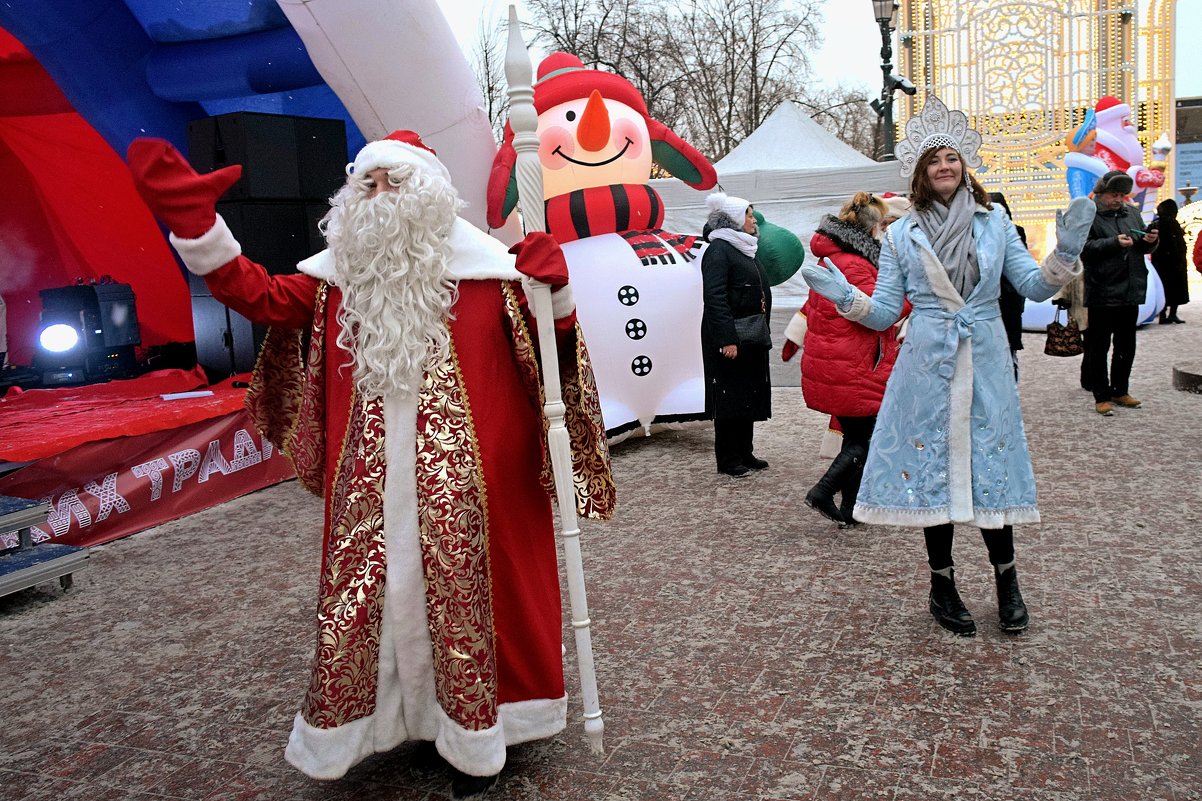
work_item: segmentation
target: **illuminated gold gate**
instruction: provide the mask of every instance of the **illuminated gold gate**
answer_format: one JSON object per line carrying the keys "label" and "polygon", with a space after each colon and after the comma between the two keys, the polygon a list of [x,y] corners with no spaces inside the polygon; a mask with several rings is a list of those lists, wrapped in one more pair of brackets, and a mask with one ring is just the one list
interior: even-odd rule
{"label": "illuminated gold gate", "polygon": [[[1017,221],[1026,226],[1032,249],[1042,256],[1051,237],[1055,210],[1064,206],[1068,197],[1063,163],[1065,136],[1076,128],[1101,96],[1114,95],[1131,106],[1149,162],[1148,145],[1163,133],[1175,131],[1173,77],[1173,0],[899,0],[900,70],[920,88],[916,96],[899,96],[898,131],[920,109],[928,91],[934,91],[950,107],[964,111],[985,140],[980,152],[986,166],[976,173],[989,190],[1004,192]],[[1174,184],[1173,160],[1170,154],[1168,176],[1160,197],[1171,197]]]}

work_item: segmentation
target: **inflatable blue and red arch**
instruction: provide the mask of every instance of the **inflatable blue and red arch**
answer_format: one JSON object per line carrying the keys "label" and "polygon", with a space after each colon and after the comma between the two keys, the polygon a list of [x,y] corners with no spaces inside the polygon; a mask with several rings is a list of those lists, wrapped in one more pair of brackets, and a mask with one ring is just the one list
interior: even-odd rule
{"label": "inflatable blue and red arch", "polygon": [[188,287],[156,223],[135,193],[121,157],[132,140],[140,136],[162,136],[187,153],[186,131],[190,121],[240,110],[345,120],[350,153],[365,141],[344,106],[316,70],[302,42],[274,0],[208,0],[199,4],[170,0],[8,0],[0,6],[0,236],[0,292],[7,304],[9,362],[30,363],[40,307],[38,290],[107,276],[134,286],[144,347],[193,340]]}

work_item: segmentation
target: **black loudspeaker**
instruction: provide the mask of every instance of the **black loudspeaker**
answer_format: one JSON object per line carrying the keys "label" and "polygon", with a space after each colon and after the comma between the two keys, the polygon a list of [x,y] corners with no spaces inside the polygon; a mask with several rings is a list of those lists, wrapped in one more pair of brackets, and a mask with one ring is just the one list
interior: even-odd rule
{"label": "black loudspeaker", "polygon": [[345,182],[348,159],[345,125],[342,120],[293,117],[298,157],[301,198],[326,201],[335,194]]}
{"label": "black loudspeaker", "polygon": [[[273,275],[296,273],[296,264],[326,247],[316,225],[329,209],[328,200],[344,183],[347,154],[344,121],[243,112],[197,120],[189,125],[188,133],[191,164],[202,174],[232,164],[242,164],[243,178],[224,195],[218,209],[248,259],[260,263]],[[206,369],[212,381],[252,369],[266,331],[213,299],[203,279],[189,275],[198,362]]]}
{"label": "black loudspeaker", "polygon": [[345,180],[346,152],[345,125],[342,120],[308,118],[247,112],[238,112],[193,121],[188,127],[189,159],[198,172],[205,173],[233,164],[243,165],[242,178],[224,195],[223,200],[316,200],[329,198]]}
{"label": "black loudspeaker", "polygon": [[268,203],[245,201],[219,203],[217,209],[240,244],[244,255],[251,260],[261,264],[273,275],[282,275],[296,272],[296,264],[312,254],[306,204],[298,202],[284,202]]}
{"label": "black loudspeaker", "polygon": [[266,333],[266,327],[252,324],[249,320],[230,310],[212,296],[193,295],[191,299],[195,334],[196,360],[205,370],[210,382],[216,382],[237,373],[248,372],[253,369],[258,352]]}

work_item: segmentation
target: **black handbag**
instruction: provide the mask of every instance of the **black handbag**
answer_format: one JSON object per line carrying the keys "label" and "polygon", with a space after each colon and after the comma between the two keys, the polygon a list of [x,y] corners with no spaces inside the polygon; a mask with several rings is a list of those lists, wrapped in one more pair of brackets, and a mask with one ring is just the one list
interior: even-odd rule
{"label": "black handbag", "polygon": [[1061,324],[1059,320],[1061,309],[1058,307],[1055,313],[1054,319],[1047,327],[1047,337],[1044,350],[1045,354],[1052,356],[1070,357],[1079,355],[1083,353],[1083,340],[1081,332],[1071,314],[1067,315],[1068,319],[1067,325]]}
{"label": "black handbag", "polygon": [[771,336],[765,313],[760,313],[744,317],[735,318],[734,323],[739,347],[759,347],[767,349],[771,349]]}

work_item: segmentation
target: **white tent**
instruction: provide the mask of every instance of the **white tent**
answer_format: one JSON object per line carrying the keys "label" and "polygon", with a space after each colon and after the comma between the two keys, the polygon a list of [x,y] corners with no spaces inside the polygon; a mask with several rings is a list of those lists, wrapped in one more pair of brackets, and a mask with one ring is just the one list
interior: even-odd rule
{"label": "white tent", "polygon": [[[908,181],[900,176],[898,162],[875,162],[842,142],[817,123],[797,104],[786,100],[736,148],[715,164],[721,190],[750,201],[769,221],[795,232],[808,249],[809,239],[823,215],[834,212],[857,191],[908,193]],[[708,213],[705,204],[706,192],[699,192],[675,179],[656,179],[649,182],[665,201],[665,230],[686,233],[700,232]],[[774,297],[793,299],[804,298],[807,289],[798,275],[774,290]]]}

